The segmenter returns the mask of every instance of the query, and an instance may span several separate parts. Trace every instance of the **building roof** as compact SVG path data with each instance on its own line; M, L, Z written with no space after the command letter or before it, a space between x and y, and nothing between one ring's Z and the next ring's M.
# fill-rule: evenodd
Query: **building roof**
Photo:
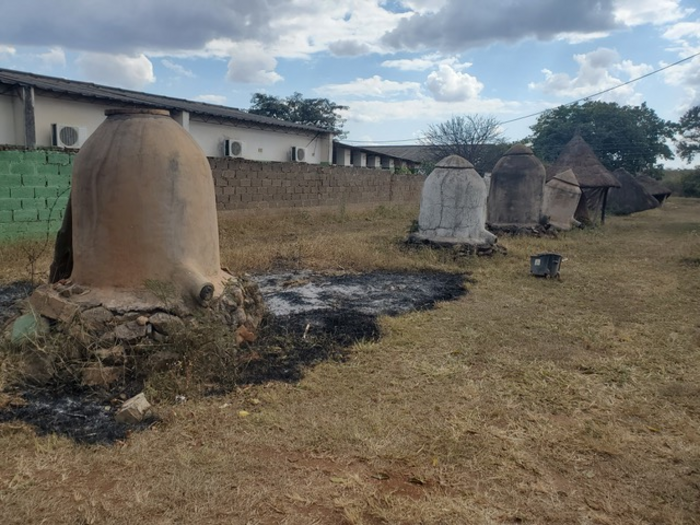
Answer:
M44 92L53 93L58 97L83 97L102 101L111 104L160 108L169 110L184 111L206 118L216 118L239 121L258 126L282 128L315 133L334 133L326 129L289 122L273 118L255 115L239 109L189 100L151 94L96 84L5 69L0 68L0 84L26 86L31 86Z
M641 174L636 176L637 181L652 195L656 197L660 196L663 197L667 197L672 194L672 190L668 188L655 179L647 175Z
M567 169L572 169L578 180L581 188L593 188L620 187L620 183L599 160L591 148L580 135L576 134L566 145L555 162L547 169L548 179L550 179L558 173Z
M384 146L371 145L367 146L347 146L374 154L396 157L418 163L425 162L432 162L440 160L444 155L440 155L440 150L431 145L390 145Z
M658 207L659 203L643 186L636 178L623 168L619 168L612 173L620 183L620 187L611 189L608 198L607 204L611 213L621 215L627 215L633 213L644 211Z

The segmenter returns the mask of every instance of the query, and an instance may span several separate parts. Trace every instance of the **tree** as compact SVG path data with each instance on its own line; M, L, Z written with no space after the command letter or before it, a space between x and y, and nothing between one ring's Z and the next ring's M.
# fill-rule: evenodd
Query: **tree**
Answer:
M678 148L678 153L680 157L690 163L695 155L700 153L700 106L695 106L688 110L681 118L678 124L678 130L681 136L676 141Z
M421 143L432 146L436 161L452 154L459 155L471 162L479 173L489 172L508 147L502 136L499 122L493 116L474 115L454 116L448 120L438 124L430 125L424 133Z
M531 128L534 133L528 138L536 155L544 161L555 161L563 148L576 133L580 133L583 139L587 142L603 165L610 170L622 168L633 174L644 171L653 175L661 172L662 166L656 163L658 159L673 159L674 155L667 143L674 136L675 124L658 117L655 112L644 103L640 106L621 106L617 104L597 101L590 101L582 104L566 105L545 111Z
M305 125L319 127L338 134L342 134L342 127L345 121L337 112L348 110L347 106L339 105L324 98L305 98L296 91L292 96L281 98L256 92L251 99L252 106L248 109L249 113L278 119Z

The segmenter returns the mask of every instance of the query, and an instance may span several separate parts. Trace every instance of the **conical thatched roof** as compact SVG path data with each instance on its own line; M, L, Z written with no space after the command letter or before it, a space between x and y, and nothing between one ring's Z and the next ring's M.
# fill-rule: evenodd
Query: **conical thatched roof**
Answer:
M591 148L580 135L575 135L564 148L556 161L548 170L548 175L553 176L568 169L572 169L575 174L581 188L593 188L620 187L619 181L602 165Z
M607 202L609 210L614 214L623 215L639 212L655 208L659 206L659 202L628 172L624 168L619 168L612 173L617 178L620 183L620 187L611 189L609 193Z
M653 196L658 200L662 200L666 198L671 195L672 191L668 188L659 182L655 179L647 175L637 175L636 180Z

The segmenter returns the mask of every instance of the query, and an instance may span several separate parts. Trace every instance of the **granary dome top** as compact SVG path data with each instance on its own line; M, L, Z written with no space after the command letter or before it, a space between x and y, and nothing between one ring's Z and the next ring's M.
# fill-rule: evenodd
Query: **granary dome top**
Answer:
M504 156L516 155L534 155L533 150L523 144L518 143L513 146L505 152Z
M438 162L435 166L437 168L464 169L474 168L474 166L466 159L458 155L449 155Z

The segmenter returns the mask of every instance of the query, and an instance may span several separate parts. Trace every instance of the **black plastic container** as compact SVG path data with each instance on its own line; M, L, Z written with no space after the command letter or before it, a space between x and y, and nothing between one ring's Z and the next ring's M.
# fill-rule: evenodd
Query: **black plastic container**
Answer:
M531 273L536 276L551 278L558 278L559 274L562 257L560 254L552 253L542 253L530 257L531 267Z

